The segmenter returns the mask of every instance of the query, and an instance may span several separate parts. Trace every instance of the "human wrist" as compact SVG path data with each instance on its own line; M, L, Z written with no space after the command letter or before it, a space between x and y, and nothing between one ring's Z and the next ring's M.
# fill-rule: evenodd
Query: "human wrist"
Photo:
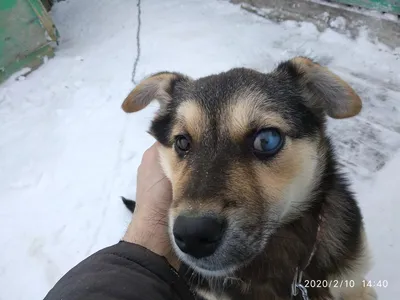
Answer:
M180 263L175 254L170 244L170 240L168 234L166 225L147 224L143 222L137 220L134 216L122 240L126 242L136 244L141 246L160 256L164 257L172 267L176 270L178 270L180 266Z

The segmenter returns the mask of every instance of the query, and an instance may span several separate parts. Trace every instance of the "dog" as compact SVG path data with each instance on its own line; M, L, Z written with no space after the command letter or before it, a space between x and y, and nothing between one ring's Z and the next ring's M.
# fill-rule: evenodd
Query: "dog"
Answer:
M149 132L162 146L159 152L161 165L172 185L173 199L169 212L169 229L172 245L183 266L181 272L199 299L237 300L286 299L339 300L367 300L378 299L375 290L369 286L366 276L371 268L371 256L365 232L363 217L345 174L340 170L331 140L326 131L326 117L341 119L357 116L362 108L362 101L355 91L343 80L327 68L306 57L296 57L279 63L275 69L266 74L248 68L235 68L228 71L196 79L177 72L162 72L151 75L139 83L122 103L123 112L133 113L143 109L154 100L158 100L160 107L152 121ZM130 199L122 199L132 212L135 206Z

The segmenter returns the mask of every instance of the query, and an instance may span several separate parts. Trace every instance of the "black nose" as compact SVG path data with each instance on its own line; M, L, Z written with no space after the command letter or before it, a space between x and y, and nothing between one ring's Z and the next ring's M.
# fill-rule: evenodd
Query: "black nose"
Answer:
M182 251L196 258L199 258L208 256L215 252L223 235L225 227L223 220L218 218L209 216L197 217L190 217L181 215L177 217L174 224L173 231L176 244L180 249Z

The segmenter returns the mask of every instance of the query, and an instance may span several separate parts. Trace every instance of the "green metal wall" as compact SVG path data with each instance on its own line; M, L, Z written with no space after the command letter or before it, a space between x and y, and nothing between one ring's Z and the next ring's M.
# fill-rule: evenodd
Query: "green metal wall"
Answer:
M361 7L378 11L383 12L387 12L395 14L400 14L400 0L333 0L333 2L337 2Z
M43 63L44 56L51 57L55 54L51 46L51 42L57 40L57 32L55 27L45 8L42 4L40 0L0 0L0 82L2 82L15 72L25 67L36 68Z

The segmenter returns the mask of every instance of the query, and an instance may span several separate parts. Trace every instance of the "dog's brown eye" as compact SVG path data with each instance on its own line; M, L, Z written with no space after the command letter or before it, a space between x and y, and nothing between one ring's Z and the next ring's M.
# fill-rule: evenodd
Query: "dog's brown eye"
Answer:
M185 136L181 135L182 136L177 136L175 141L175 145L177 152L182 154L185 152L189 151L191 144L189 139Z

